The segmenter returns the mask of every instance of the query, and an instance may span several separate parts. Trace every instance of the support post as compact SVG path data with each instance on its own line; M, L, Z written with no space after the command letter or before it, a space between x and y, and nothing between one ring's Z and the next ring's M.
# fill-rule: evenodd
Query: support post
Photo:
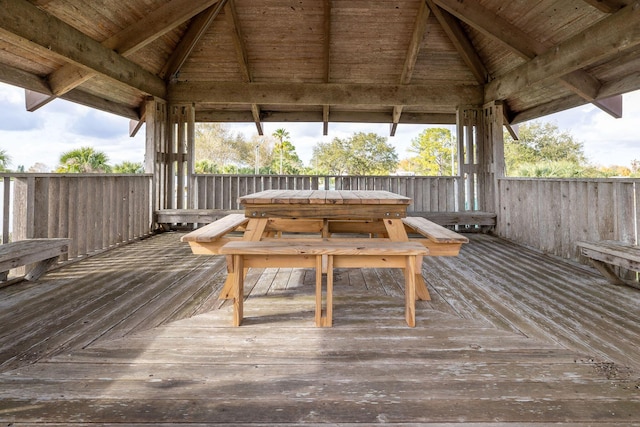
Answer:
M497 213L499 209L497 193L498 180L504 176L504 145L502 128L503 122L503 108L501 103L489 103L482 107L478 106L459 107L457 111L457 132L459 172L461 180L458 191L458 210L473 211L477 210Z

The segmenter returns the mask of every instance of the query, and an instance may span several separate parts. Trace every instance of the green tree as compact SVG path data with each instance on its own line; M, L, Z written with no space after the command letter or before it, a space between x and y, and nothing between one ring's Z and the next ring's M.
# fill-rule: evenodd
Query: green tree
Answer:
M319 173L342 175L383 175L388 174L396 170L398 163L398 157L394 147L387 143L387 138L379 136L374 133L361 133L355 133L349 138L345 139L335 138L329 143L317 143L313 150L313 156L311 162L316 168Z
M113 173L128 174L140 174L144 173L144 166L142 163L138 162L123 161L122 163L113 166L112 171Z
M514 141L505 131L505 156L507 176L518 176L523 173L522 170L535 169L534 165L541 163L547 165L547 167L538 168L540 174L544 170L557 175L538 175L542 176L558 176L562 169L571 177L580 168L584 169L587 165L587 160L583 150L583 144L575 140L569 132L561 132L554 123L533 122L519 127L519 141ZM548 166L555 162L561 162L552 167ZM570 163L573 167L567 167Z
M217 170L220 170L231 165L238 166L247 166L252 156L253 147L250 142L245 140L244 136L240 134L234 135L226 125L218 123L200 123L196 126L195 141L195 153L196 163L203 161L208 161L216 165Z
M81 147L81 148L62 153L59 160L59 164L55 172L64 173L103 173L112 171L108 163L108 158L106 154L100 151L96 151L91 147Z
M404 167L412 167L411 171L421 175L441 176L446 175L453 175L453 163L457 152L455 139L451 134L450 130L443 128L427 128L416 138L411 141L411 145L408 151L417 155L410 158Z
M291 142L286 140L275 144L271 159L272 157L271 170L279 170L279 174L299 174L303 167L302 161L297 154L295 148Z
M6 150L0 150L0 172L6 172L8 171L8 167L11 163L11 159L9 155L7 154Z

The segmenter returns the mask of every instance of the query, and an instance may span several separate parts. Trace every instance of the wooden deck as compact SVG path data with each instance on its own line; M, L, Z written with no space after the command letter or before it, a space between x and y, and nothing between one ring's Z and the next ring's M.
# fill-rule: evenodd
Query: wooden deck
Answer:
M407 328L403 319L402 272L390 270L339 270L336 278L333 328L314 328L313 271L284 269L251 271L247 279L244 327L231 328L231 307L216 298L227 271L222 257L193 256L178 233L165 233L50 272L37 283L20 283L0 290L0 421L5 425L29 425L48 422L61 425L158 424L226 425L303 424L310 425L468 423L487 426L563 423L570 425L640 425L640 353L639 290L613 286L595 272L557 260L486 235L472 235L458 258L425 258L423 273L429 284L433 301L417 303L417 328Z

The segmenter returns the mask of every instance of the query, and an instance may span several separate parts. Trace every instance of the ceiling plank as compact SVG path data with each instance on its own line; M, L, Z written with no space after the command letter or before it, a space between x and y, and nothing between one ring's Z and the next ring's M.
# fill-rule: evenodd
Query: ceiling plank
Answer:
M352 105L373 106L412 105L421 106L429 104L452 107L463 104L482 104L483 96L482 86L433 84L419 85L364 84L314 83L242 83L232 82L178 82L169 86L168 100L177 103L193 102L203 104L251 104L318 105Z
M474 47L463 30L460 25L452 15L438 7L433 0L426 0L427 4L451 41L454 45L464 61L472 72L478 83L485 84L489 78L489 74L483 62L477 53Z
M612 13L616 12L626 5L625 2L618 0L582 0L590 5L605 13Z
M526 59L532 59L550 49L552 45L539 42L531 37L519 28L491 12L474 2L466 2L462 3L454 0L434 0L438 5L487 36L502 43L516 54ZM560 78L562 82L571 90L610 114L614 111L601 104L596 100L601 84L596 78L582 70L576 70Z
M161 77L169 81L173 80L178 73L182 66L204 34L226 4L226 0L220 0L217 4L200 13L196 16L170 57L160 74Z
M0 9L5 11L0 14L0 31L15 44L24 48L46 49L48 53L66 61L74 63L79 66L84 67L142 92L162 98L166 97L166 87L164 81L141 67L102 45L74 28L24 0L0 0ZM40 31L31 31L36 27ZM29 21L29 25L23 24Z
M417 59L427 27L428 19L430 15L430 10L424 1L420 1L419 9L417 14L412 33L400 79L400 84L409 84L412 77ZM390 136L395 136L397 128L402 112L403 106L397 105L394 106L392 115L393 121L391 124Z
M502 100L536 83L559 78L570 72L578 70L640 44L640 4L636 3L622 9L618 12L596 23L581 33L559 44L485 85L485 100Z

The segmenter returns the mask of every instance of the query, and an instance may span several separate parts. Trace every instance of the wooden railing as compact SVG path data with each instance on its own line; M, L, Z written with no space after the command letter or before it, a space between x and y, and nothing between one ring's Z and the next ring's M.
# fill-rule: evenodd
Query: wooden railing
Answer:
M152 175L78 174L69 175L53 174L2 174L1 179L4 188L3 195L3 242L7 242L11 233L11 240L20 240L28 238L39 238L67 237L72 239L68 257L72 258L81 256L148 235L151 230L152 221L151 202Z
M499 235L515 242L539 249L547 253L570 259L579 260L579 255L575 245L577 240L616 240L638 244L640 223L640 179L518 179L511 178L499 180L500 209L498 213L496 230Z
M458 210L456 204L457 177L388 176L320 176L316 175L306 176L252 175L194 175L191 187L193 191L187 204L192 209L212 209L233 210L242 208L237 203L238 197L252 193L272 189L383 190L389 191L412 198L413 202L409 208L409 212L449 212Z

